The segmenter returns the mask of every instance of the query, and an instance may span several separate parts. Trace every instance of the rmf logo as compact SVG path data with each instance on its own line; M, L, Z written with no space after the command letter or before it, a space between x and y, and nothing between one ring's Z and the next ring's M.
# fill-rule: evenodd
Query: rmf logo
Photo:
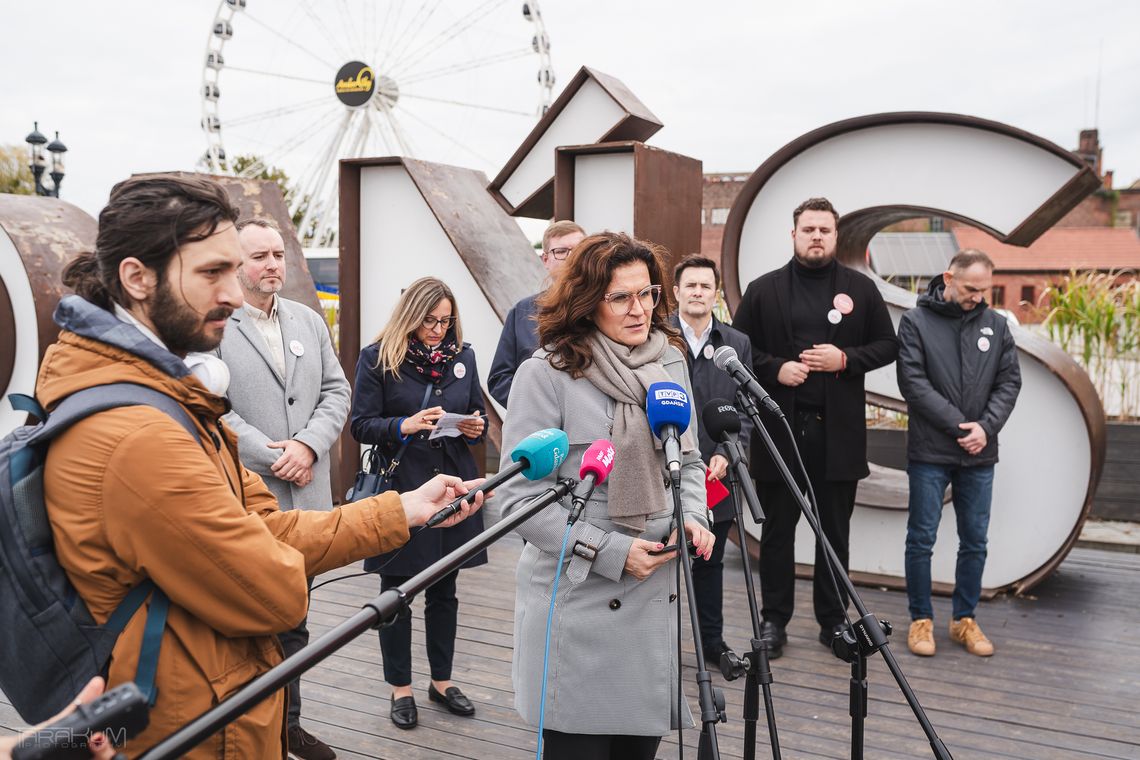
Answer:
M368 92L372 89L373 73L370 66L364 66L358 72L354 78L347 78L336 81L335 90L338 93Z
M615 452L613 445L608 443L600 447L599 446L596 456L597 461L601 463L605 468L609 469L611 466L614 458Z

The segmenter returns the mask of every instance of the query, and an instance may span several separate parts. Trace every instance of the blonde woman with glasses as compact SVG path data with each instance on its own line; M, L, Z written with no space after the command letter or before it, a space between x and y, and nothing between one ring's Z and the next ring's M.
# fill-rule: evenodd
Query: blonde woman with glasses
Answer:
M466 479L475 478L478 469L470 447L481 441L485 429L484 402L473 350L464 340L456 301L450 287L435 277L417 279L403 292L387 325L361 353L357 364L350 433L361 444L378 444L388 460L406 445L392 485L397 491L411 490L442 472ZM450 681L457 622L456 571L425 591L424 619L431 676L427 695L456 715L471 716L476 712L472 702ZM365 569L380 573L382 590L399 585L484 530L481 513L454 527L415 533L403 549L366 560ZM405 618L379 630L385 680L392 688L391 720L401 729L416 727L419 717L412 689L411 622ZM467 415L458 425L458 436L430 438L436 424L446 412ZM487 559L484 551L465 564L466 568L486 563Z

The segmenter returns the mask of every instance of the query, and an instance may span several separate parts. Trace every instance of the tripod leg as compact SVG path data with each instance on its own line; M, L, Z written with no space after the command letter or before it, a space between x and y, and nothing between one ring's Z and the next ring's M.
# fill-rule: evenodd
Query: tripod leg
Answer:
M852 721L851 746L851 760L859 760L863 759L864 743L864 730L867 713L868 690L867 675L867 661L865 656L859 655L851 664L850 699L850 714Z

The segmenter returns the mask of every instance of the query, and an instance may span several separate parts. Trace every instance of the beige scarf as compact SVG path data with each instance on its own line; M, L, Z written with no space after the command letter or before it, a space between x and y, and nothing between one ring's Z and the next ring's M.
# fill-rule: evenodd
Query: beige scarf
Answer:
M640 532L644 531L647 515L661 510L664 473L655 453L662 447L650 429L645 409L648 386L656 382L672 382L661 361L668 345L667 335L658 330L651 330L646 342L634 348L613 341L597 330L592 337L593 361L583 374L594 386L615 401L614 421L612 439L616 452L614 467L607 480L609 515L614 522ZM688 430L681 436L681 447L684 452L696 450L696 442L692 431Z

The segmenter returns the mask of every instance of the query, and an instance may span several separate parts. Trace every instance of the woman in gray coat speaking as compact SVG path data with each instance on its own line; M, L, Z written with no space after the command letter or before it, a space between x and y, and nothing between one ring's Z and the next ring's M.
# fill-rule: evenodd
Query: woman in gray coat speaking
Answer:
M499 489L497 501L505 516L550 486L556 477L575 476L583 453L595 439L610 438L616 450L613 472L593 493L570 536L553 616L543 737L545 758L654 758L661 737L690 715L677 716L677 618L674 552L656 553L677 540L662 448L650 430L645 411L646 390L653 382L672 381L690 388L678 332L669 325L667 304L662 301L664 250L622 234L609 232L585 238L573 251L553 285L538 301L539 351L520 366L513 380L501 449L508 453L524 436L544 428L562 428L570 438L570 453L560 469L543 481L512 480ZM526 542L518 565L512 672L518 712L531 725L539 724L547 615L569 504L553 505L517 529ZM697 449L695 417L681 439L684 532L702 557L711 555L714 539L707 522L703 466Z

